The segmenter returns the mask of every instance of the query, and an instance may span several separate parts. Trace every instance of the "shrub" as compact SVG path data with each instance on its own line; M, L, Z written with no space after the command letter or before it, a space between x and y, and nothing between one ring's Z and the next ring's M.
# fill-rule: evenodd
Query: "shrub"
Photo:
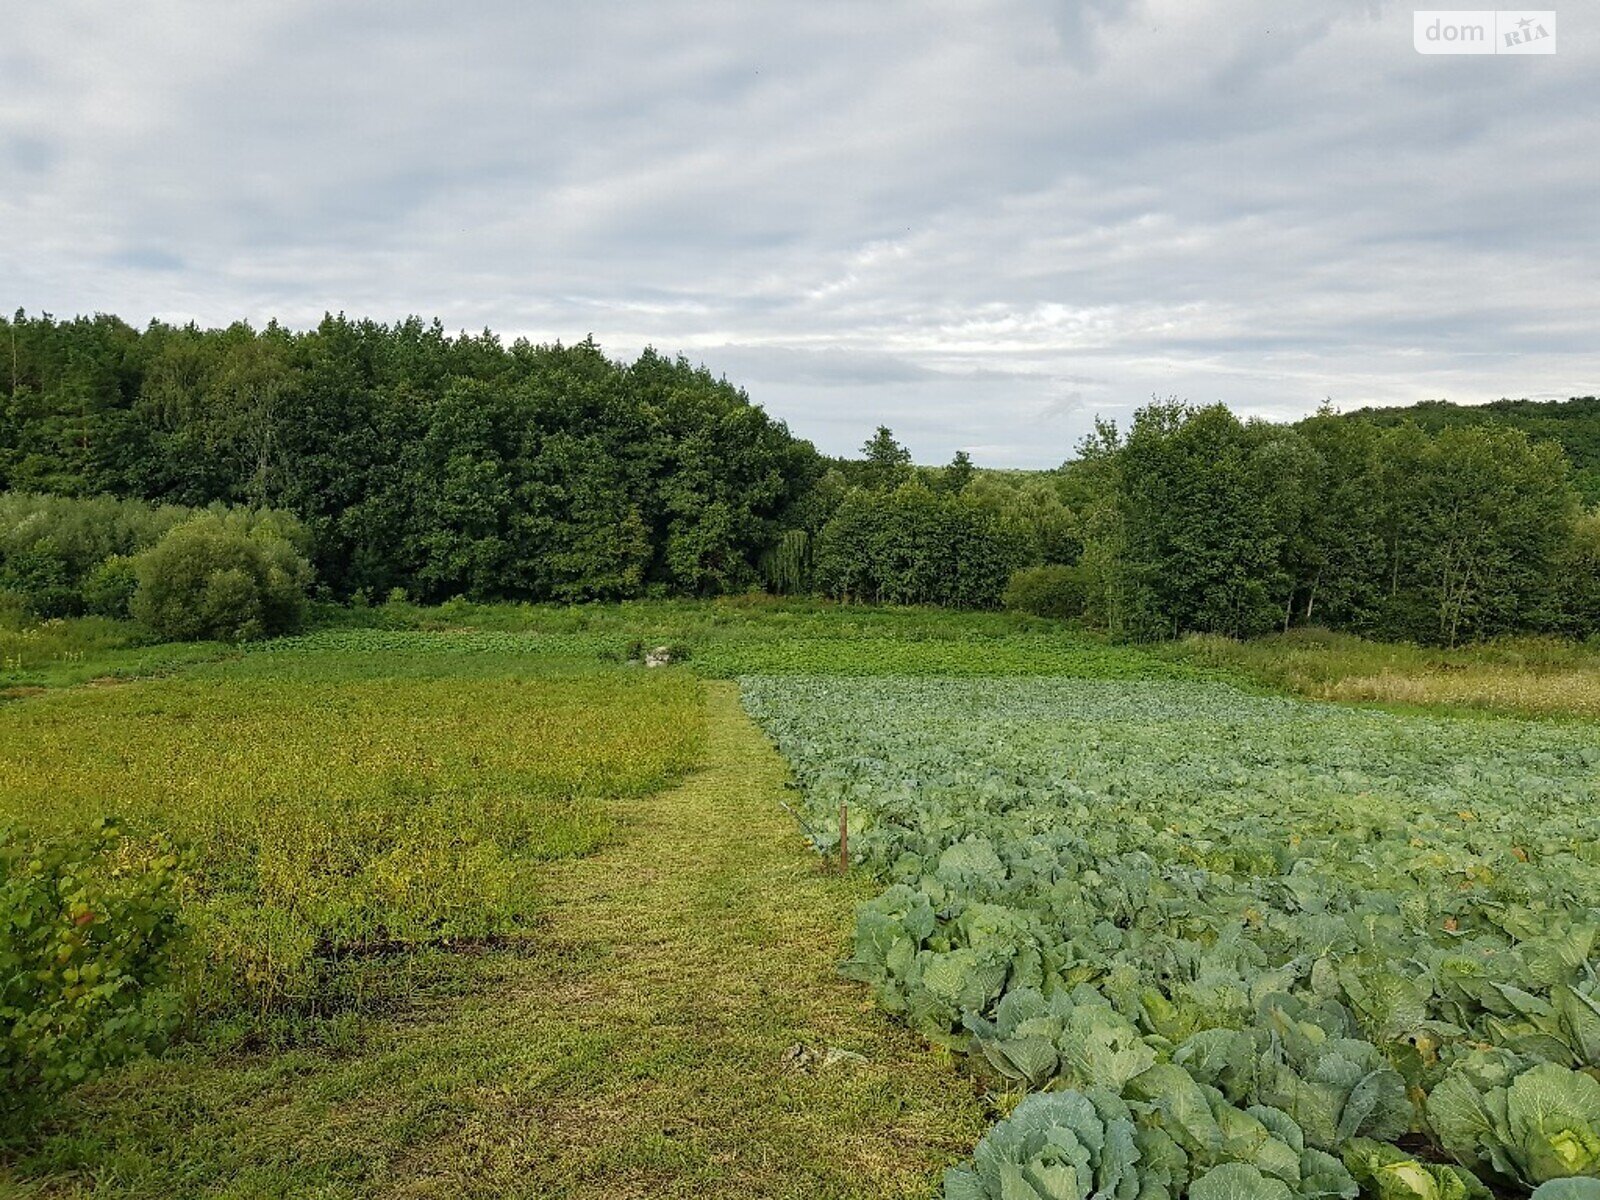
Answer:
M95 567L83 581L82 597L85 610L92 615L123 619L130 615L132 599L136 590L138 581L136 565L133 558L115 553Z
M47 542L8 554L0 566L0 589L20 598L30 616L43 619L77 615L81 610L81 601L78 591L73 585L66 564Z
M998 604L1011 570L1026 558L1026 549L1013 526L960 495L939 495L915 482L886 494L859 489L849 494L816 537L814 563L817 590L831 597L889 604L936 604L962 608L992 608Z
M76 838L31 843L15 831L0 830L0 982L0 1130L19 1122L40 1099L90 1078L118 1062L157 1048L175 1029L182 1009L171 981L180 932L175 891L178 860L165 842L135 844L108 822Z
M0 630L18 630L30 624L32 616L25 597L9 590L0 590Z
M96 608L87 595L89 580L108 558L131 555L149 547L190 513L181 507L105 497L68 497L17 492L0 494L0 588L22 597L32 618L74 616L86 610L102 615L126 616L126 610L111 614Z
M1003 596L1004 607L1009 610L1045 617L1070 619L1082 616L1086 607L1088 592L1084 572L1081 568L1058 565L1044 565L1022 569L1013 573Z
M131 603L132 615L159 635L172 640L242 640L294 631L302 620L312 572L308 560L296 544L304 532L282 514L209 512L175 528L135 560L138 584Z

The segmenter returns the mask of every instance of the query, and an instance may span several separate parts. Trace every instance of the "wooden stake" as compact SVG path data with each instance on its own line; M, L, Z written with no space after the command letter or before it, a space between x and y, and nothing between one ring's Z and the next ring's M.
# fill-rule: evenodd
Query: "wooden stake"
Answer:
M840 868L841 874L847 873L849 867L848 846L848 815L847 804L841 800L839 822L840 844Z

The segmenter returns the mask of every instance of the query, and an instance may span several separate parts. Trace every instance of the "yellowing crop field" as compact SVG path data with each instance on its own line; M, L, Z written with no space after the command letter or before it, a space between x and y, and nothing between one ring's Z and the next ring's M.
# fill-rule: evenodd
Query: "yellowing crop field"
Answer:
M319 963L350 952L495 936L527 920L539 901L525 868L532 862L590 851L610 830L605 801L656 789L692 767L702 739L699 687L693 678L612 671L564 677L278 678L258 661L191 677L65 691L13 705L0 725L0 818L45 835L80 830L112 816L133 839L167 835L188 859L184 901L210 966L206 985L265 1004L313 997Z

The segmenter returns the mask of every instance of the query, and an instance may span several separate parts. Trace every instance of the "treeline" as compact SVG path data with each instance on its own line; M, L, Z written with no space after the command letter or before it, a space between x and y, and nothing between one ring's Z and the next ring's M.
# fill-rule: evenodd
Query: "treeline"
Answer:
M63 322L20 314L0 324L0 353L11 357L0 428L0 489L24 495L0 514L0 591L19 596L35 615L95 610L94 574L65 512L33 517L46 496L140 500L142 516L82 515L82 522L139 523L162 536L206 506L294 515L316 589L330 599L597 600L766 590L855 601L989 607L1002 603L1144 639L1206 630L1243 636L1307 623L1415 641L1453 642L1520 630L1588 635L1600 627L1600 518L1586 511L1563 445L1447 406L1424 406L1428 427L1381 413L1320 414L1294 426L1240 421L1225 409L1153 403L1123 432L1103 424L1064 468L1047 472L979 471L963 453L945 467L923 467L881 426L855 459L827 459L706 369L648 351L629 364L608 359L590 339L573 346L502 343L491 334L451 336L416 319L388 325L328 316L313 330L131 326L106 315ZM1508 420L1536 421L1585 454L1596 401L1507 409ZM112 549L124 592L134 550ZM213 573L253 570L231 550Z
M108 315L60 322L21 315L0 326L0 355L10 355L6 404L0 418L0 488L73 496L111 495L188 506L220 503L292 511L312 532L317 579L336 598L406 589L412 596L574 600L743 590L758 584L757 559L790 523L824 469L819 456L724 380L648 350L629 365L608 360L591 340L572 346L503 345L492 334L451 336L416 319L390 325L330 316L309 333L238 325L217 331L155 323L140 331Z
M10 352L9 386L0 420L0 488L28 496L135 498L155 506L148 517L212 505L293 513L309 532L316 587L329 598L377 601L397 592L424 603L450 598L577 601L773 590L875 602L993 607L1017 566L1071 557L1070 517L1049 483L994 484L961 455L946 469L919 468L883 428L858 460L827 460L722 378L648 350L631 363L612 361L590 339L573 346L502 343L491 334L453 336L415 319L392 325L328 316L313 330L175 327L157 322L140 331L109 315L58 321L20 314L0 324L0 353ZM11 584L37 615L67 614L90 606L73 583L50 594L45 577L82 575L81 554L54 544L37 523L10 536Z
M1412 423L1388 426L1324 412L1293 426L1241 421L1220 404L1202 409L1168 402L1143 408L1125 434L1106 424L1084 445L1066 484L1085 542L1077 573L1090 617L1112 630L1143 638L1206 631L1245 636L1306 623L1380 638L1449 644L1519 631L1542 631L1584 636L1600 631L1600 515L1583 511L1561 446L1532 440L1519 429L1483 424L1453 425L1431 435Z

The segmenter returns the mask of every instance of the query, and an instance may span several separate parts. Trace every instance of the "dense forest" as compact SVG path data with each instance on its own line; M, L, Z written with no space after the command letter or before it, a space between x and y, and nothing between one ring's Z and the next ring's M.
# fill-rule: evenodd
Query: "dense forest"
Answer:
M591 339L566 347L446 332L417 318L391 325L328 316L313 330L131 326L109 315L63 321L20 314L0 322L0 353L9 353L0 443L0 592L37 618L81 612L169 614L165 627L246 635L293 622L295 588L365 604L389 597L578 601L656 595L702 596L759 589L874 602L1016 607L1147 639L1198 630L1242 635L1313 623L1377 636L1448 643L1522 630L1587 635L1600 628L1600 527L1591 475L1600 471L1600 401L1322 413L1294 425L1240 421L1225 408L1152 402L1125 431L1103 423L1056 472L981 471L963 453L945 467L923 467L881 426L854 459L828 459L707 369L648 350L631 363L609 359ZM197 627L174 622L191 594L223 614L249 596L249 611Z

